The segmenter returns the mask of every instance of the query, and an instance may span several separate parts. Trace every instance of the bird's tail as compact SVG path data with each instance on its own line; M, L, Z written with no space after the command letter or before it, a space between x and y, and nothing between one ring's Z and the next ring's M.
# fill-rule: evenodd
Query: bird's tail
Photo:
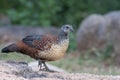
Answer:
M1 50L2 53L7 53L12 52L16 52L18 49L17 45L14 43L12 44L11 44Z

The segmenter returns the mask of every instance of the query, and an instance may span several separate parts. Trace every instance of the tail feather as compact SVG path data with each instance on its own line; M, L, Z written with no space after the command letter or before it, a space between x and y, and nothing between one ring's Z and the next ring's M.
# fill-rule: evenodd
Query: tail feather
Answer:
M14 43L2 49L1 52L3 53L16 52L18 49L16 44Z

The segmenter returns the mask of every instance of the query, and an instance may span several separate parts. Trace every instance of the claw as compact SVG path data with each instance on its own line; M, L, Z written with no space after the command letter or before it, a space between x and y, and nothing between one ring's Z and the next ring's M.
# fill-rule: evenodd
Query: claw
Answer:
M44 61L39 60L38 63L39 71L44 70L42 71L54 72L56 71L54 71L49 69L45 63ZM42 68L43 67L45 68Z
M49 72L56 72L54 71L49 69L45 63L44 61L43 63L45 68L44 69Z

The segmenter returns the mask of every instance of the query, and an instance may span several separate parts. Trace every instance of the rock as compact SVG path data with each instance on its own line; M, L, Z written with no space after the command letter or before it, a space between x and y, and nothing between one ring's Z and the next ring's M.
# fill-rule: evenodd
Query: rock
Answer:
M27 80L21 76L19 75L22 75L26 72L31 72L32 71L29 67L28 68L26 64L23 64L19 62L9 61L0 61L0 80L15 80L13 79L18 80Z
M66 71L57 67L47 63L46 64L49 68L51 70L61 72L68 73ZM34 61L36 62L31 62L28 64L32 69L34 71L38 71L39 69L38 65L38 61Z
M0 61L0 80L120 80L120 76L115 76L109 75L103 76L105 75L98 75L83 73L72 73L56 72L52 73L43 71L33 71L32 68L27 65L28 64L24 62L8 61Z
M107 25L105 18L101 15L97 14L93 14L87 17L87 18L83 20L77 32L77 38L78 50L82 52L83 51L90 50L88 49L96 48L98 50L102 50L106 45L107 44L106 31L107 28L106 28L108 24Z
M113 51L114 54L111 54L111 57L112 55L114 59L114 63L117 65L120 65L120 50L119 52L120 48L120 35L119 37L120 31L120 11L114 11L103 15L95 14L89 16L84 20L83 21L80 26L77 32L77 38L78 50L82 52L83 51L84 51L88 50L92 48L93 50L96 49L99 51L101 51L105 49L108 44L111 44L112 45L114 50Z
M115 11L108 13L103 16L107 19L106 20L108 23L109 24L107 28L109 29L107 29L109 33L109 39L108 37L109 40L112 44L114 48L114 62L116 65L120 65L120 50L119 52L120 48L120 11Z

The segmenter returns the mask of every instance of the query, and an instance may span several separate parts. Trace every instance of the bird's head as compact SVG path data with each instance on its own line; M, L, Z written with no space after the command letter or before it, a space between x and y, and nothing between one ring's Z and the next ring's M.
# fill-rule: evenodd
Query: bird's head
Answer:
M73 32L74 30L72 26L70 25L64 25L61 27L61 31L65 33Z

